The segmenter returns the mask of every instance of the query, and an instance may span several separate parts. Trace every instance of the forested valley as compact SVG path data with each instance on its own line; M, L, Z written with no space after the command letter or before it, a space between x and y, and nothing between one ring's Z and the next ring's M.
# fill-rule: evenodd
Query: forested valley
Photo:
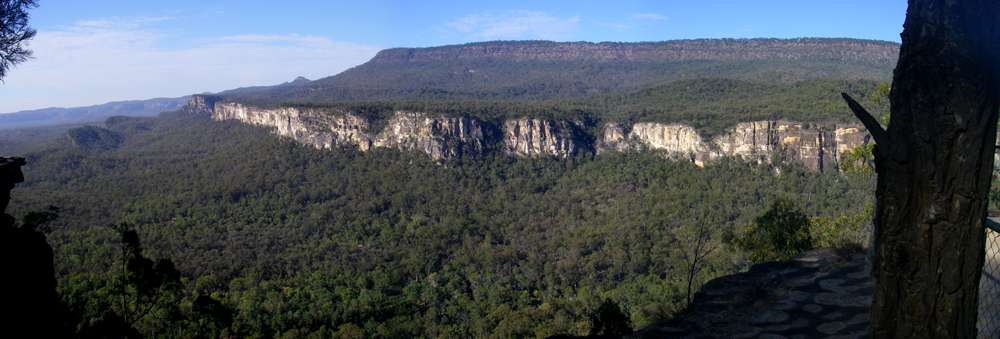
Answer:
M990 19L1000 12L1000 3L911 0L872 6L866 3L586 3L303 2L280 7L265 3L128 2L75 4L30 0L0 0L0 82L9 114L0 114L0 257L3 261L4 338L625 338L1000 337L997 273L1000 268L1000 138L996 134L1000 68L995 67L1000 32ZM780 38L694 38L736 35Z
M59 294L71 313L72 330L87 334L120 322L145 336L331 337L542 337L559 334L589 334L596 314L612 305L636 328L678 313L698 286L711 278L745 269L754 260L784 259L789 253L747 247L767 215L788 214L808 221L795 232L806 239L803 247L856 246L864 241L874 179L869 171L817 174L795 164L755 164L736 159L715 160L702 169L686 161L668 160L652 152L587 154L568 159L519 159L500 155L437 163L420 154L383 150L362 153L352 149L321 151L272 136L265 130L179 111L152 118L113 118L106 123L121 139L91 147L60 138L16 150L27 156L26 181L14 191L11 210L19 219L36 210L58 216L43 227L54 250ZM122 277L139 275L157 277L146 283Z

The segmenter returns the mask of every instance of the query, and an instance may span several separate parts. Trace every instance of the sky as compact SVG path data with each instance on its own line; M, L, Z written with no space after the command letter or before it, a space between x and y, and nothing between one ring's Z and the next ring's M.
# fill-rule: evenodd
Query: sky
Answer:
M395 47L423 47L480 41L537 39L561 41L653 41L700 38L750 38L843 37L899 41L907 0L761 0L561 1L405 1L356 0L346 1L229 1L39 0L39 7L31 11L31 24L39 33L30 44L34 58L14 68L0 86L0 113L47 107L68 107L97 104L110 101L182 96L193 93L214 92L246 86L279 84L300 76L315 79L333 75L367 61L381 49Z

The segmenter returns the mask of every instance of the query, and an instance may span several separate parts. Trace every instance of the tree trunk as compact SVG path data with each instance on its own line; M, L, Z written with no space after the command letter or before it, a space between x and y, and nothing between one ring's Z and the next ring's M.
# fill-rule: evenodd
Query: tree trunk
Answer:
M976 332L978 285L984 258L984 228L990 184L1000 97L998 84L1000 56L1000 0L910 0L902 35L902 44L891 90L891 118L887 132L858 104L845 95L850 106L870 131L876 142L875 161L878 180L876 191L874 278L875 286L872 310L872 331L875 338L975 338Z

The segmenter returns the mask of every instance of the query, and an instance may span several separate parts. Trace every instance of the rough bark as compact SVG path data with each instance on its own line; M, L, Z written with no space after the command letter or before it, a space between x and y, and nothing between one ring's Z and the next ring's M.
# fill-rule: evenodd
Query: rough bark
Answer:
M984 219L986 215L1000 97L998 84L1000 59L1000 0L910 0L902 35L902 44L891 91L891 120L885 132L856 102L847 98L851 108L871 131L876 142L875 161L878 178L876 192L874 277L876 284L872 309L872 331L875 338L973 338L976 334L978 284L984 257Z

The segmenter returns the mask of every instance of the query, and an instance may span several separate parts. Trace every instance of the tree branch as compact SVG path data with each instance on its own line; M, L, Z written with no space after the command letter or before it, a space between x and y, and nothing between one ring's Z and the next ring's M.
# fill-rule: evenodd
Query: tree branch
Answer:
M876 146L881 145L884 147L884 142L887 142L886 132L876 118L867 111L864 107L854 100L851 96L846 93L840 93L854 114L862 123L871 135L875 142Z

